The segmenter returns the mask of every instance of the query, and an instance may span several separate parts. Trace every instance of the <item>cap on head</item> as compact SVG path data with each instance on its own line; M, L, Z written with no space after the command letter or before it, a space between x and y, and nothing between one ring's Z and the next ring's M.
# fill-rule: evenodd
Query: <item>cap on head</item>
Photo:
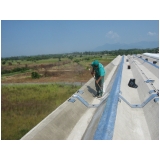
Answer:
M94 66L98 66L99 62L98 60L94 60L93 64Z

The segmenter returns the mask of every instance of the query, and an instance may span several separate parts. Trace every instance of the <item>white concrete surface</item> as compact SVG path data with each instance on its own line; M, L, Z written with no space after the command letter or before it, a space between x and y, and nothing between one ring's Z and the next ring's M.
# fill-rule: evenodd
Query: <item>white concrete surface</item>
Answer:
M145 119L144 113L142 108L132 108L126 104L123 100L120 101L118 105L114 132L113 139L114 140L134 140L147 139L151 139L148 128L147 123ZM131 65L131 69L127 69L127 65L125 60L123 67L122 78L121 85L121 89L122 95L129 103L134 104L141 104L142 102L140 99L139 95L138 88L134 88L128 87L128 83L130 79L131 78L135 78L137 82L137 77L134 76L132 72L132 68L136 66ZM140 83L135 83L139 86L137 87L140 87ZM136 72L138 72L137 69Z
M81 102L77 99L73 104L67 100L54 111L43 120L23 137L22 136L22 140L34 140L38 139L43 140L92 140L107 100L107 97L104 102L97 108L88 108ZM122 100L118 103L116 119L114 127L113 140L148 140L159 139L159 103L155 103L153 99L142 108L132 108L125 102ZM150 96L149 91L154 87L159 90L159 71L148 64L144 63L137 58L133 58L133 56L127 56L124 60L122 76L121 85L121 95L131 104L139 104L143 103L146 98ZM117 56L112 62L105 67L107 74L105 78L106 90L106 95L110 93L115 76L117 72L117 68L121 60L121 56ZM96 93L95 88L95 83L92 77L80 90L85 92L80 96L90 104L99 104L101 100L92 96ZM139 88L132 88L128 86L129 79L134 77ZM153 85L145 83L146 77L155 79L155 81ZM126 59L129 59L129 62L126 62ZM132 66L128 69L128 65Z
M118 106L116 119L114 132L113 139L114 140L142 140L146 139L150 140L151 139L148 128L142 108L132 108L129 106L123 101L120 102Z

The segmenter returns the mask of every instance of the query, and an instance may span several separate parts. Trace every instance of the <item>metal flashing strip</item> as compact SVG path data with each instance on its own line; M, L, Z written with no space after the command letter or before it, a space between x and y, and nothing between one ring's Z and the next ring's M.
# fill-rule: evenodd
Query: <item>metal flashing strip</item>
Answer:
M74 94L73 97L76 98L86 106L86 107L91 108L96 108L101 105L104 101L105 100L107 99L108 95L108 93L106 93L103 97L102 99L101 97L101 100L99 104L90 104L83 98L79 95L78 94Z
M153 99L159 96L156 94L152 94L141 104L131 104L121 95L119 95L120 100L121 99L126 103L132 108L142 108L149 102ZM156 101L157 103L157 98Z
M141 72L142 74L146 79L147 80L143 82L148 83L152 86L151 87L155 90L155 93L157 89L155 88L153 84L155 81L155 80L148 78L146 75L137 64L138 63L134 62L137 67Z
M157 91L155 90L151 90L150 89L149 94L151 94L155 92Z
M158 103L159 101L159 97L156 97L154 100L155 103Z
M119 65L118 68L116 76L112 86L112 88L109 95L107 100L106 105L103 112L97 127L96 131L95 131L93 139L96 140L111 140L113 136L113 134L115 122L117 112L117 108L119 99L120 86L121 82L122 74L124 60L124 56L123 56Z
M160 69L159 68L159 66L152 63L144 59L137 56L139 58L143 60L143 61L148 63L156 68Z
M71 98L67 101L74 103L76 100L73 98Z
M81 90L78 90L77 93L82 94L85 92Z
M153 84L155 81L156 80L150 79L149 79L145 81L144 82Z

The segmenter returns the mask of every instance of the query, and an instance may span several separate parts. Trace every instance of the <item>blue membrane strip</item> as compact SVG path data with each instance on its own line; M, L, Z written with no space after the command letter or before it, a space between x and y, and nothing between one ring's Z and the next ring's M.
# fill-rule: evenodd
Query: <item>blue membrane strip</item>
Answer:
M114 128L115 122L117 111L117 107L119 99L120 88L122 75L123 66L124 60L124 56L123 56L116 75L115 79L113 83L113 85L107 100L106 105L103 112L99 122L93 138L95 140L112 140Z
M159 66L152 63L144 59L137 56L135 56L141 59L145 62L146 62L151 65L154 66L154 67L159 69Z

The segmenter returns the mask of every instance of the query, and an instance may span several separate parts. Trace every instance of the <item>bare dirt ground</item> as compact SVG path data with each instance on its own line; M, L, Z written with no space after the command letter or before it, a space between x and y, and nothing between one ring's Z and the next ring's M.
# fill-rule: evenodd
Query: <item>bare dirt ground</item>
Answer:
M92 77L90 73L91 66L90 65L91 62L88 61L80 63L76 63L71 61L62 61L60 62L56 62L55 64L51 63L43 64L27 64L27 67L31 69L31 71L29 72L24 73L20 73L12 75L6 76L8 75L2 76L1 77L1 83L41 83L46 82L44 83L50 82L48 83L55 82L78 82L85 83ZM17 67L26 67L26 64L21 65L23 64L17 65L12 65L11 66L7 65L1 65L1 69L4 70L10 70ZM40 78L36 79L32 79L31 74L32 72L36 72L40 74L41 76ZM102 64L105 66L110 62L104 60Z
M1 83L27 83L31 82L35 83L50 82L82 82L84 83L88 81L91 77L90 70L82 68L83 67L79 68L81 67L75 64L70 66L57 69L56 67L49 68L45 69L44 68L40 69L41 68L34 70L37 72L41 75L41 77L37 79L32 79L31 76L31 72L26 73L22 73L15 75L2 77L1 79Z

